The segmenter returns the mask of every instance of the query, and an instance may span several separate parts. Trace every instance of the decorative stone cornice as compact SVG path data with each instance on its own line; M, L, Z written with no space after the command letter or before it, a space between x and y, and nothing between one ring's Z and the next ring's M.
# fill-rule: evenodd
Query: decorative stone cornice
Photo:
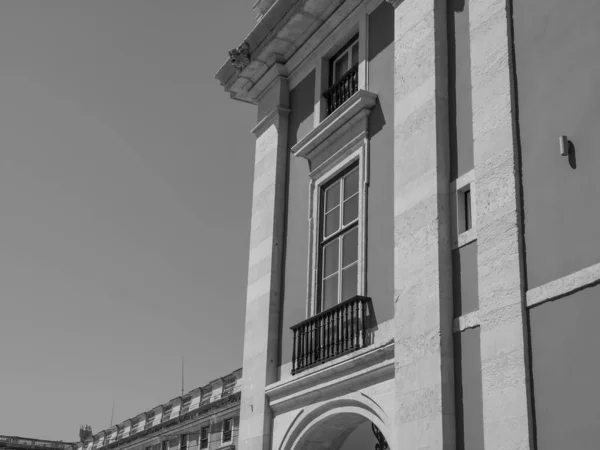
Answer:
M322 122L291 148L291 152L296 156L303 157L310 160L313 155L317 153L329 143L333 141L341 134L369 115L372 108L376 103L377 95L371 92L363 90L358 90L355 94L350 97L346 102L326 118Z
M273 75L269 70L274 63L285 63L344 2L344 0L258 0L255 6L259 14L259 21L241 45L237 49L230 51L228 60L218 71L215 76L224 88L234 99L255 104L265 86L269 84Z

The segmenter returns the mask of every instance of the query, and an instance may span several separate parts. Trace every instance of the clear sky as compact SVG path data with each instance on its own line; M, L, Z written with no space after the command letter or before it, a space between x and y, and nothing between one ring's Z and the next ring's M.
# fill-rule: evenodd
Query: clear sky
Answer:
M76 442L79 424L90 424L95 433L109 426L112 404L115 400L115 423L180 395L180 357L185 356L186 391L241 367L254 149L251 129L255 123L255 107L231 100L213 76L227 57L227 50L240 44L254 24L253 0L0 0L0 433Z

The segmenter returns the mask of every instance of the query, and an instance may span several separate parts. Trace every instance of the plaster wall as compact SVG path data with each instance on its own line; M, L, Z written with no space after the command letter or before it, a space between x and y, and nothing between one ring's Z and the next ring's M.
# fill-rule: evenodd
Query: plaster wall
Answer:
M598 425L600 418L600 390L597 383L600 378L600 360L597 356L600 345L600 332L596 323L600 315L600 286L595 286L575 293L567 297L533 307L529 311L532 353L532 366L538 446L540 450L556 450L568 448L583 450L597 449L600 436Z
M288 145L290 148L294 145L308 133L312 130L314 123L314 106L315 84L315 70L313 70L290 91L290 109L288 139Z
M288 172L287 215L284 257L284 284L283 288L281 322L281 336L279 358L279 380L281 376L281 366L292 361L293 337L290 327L306 319L309 230L308 212L309 198L309 176L308 161L302 158L290 157Z
M450 157L450 179L454 180L474 168L473 149L472 93L471 76L471 40L469 22L469 0L449 0L447 13L448 17L448 80L449 84L448 97L450 113L449 117Z
M394 134L394 20L393 8L388 2L384 2L369 15L368 26L368 90L378 95L378 100L369 117L370 155L370 183L368 191L367 240L367 295L372 298L375 320L380 323L392 318L394 314L394 249L390 244L394 238L394 156L393 152Z
M600 261L600 185L598 174L600 170L600 97L600 3L596 0L514 0L515 47L522 162L528 288L531 289L589 266ZM559 138L561 134L567 135L574 145L574 153L571 157L559 155Z
M484 449L483 422L482 382L481 369L480 336L480 328L472 328L456 334L454 344L455 368L456 420L456 450L477 450Z
M479 306L478 297L477 246L477 242L475 241L455 250L452 253L453 283L454 317L458 317L478 310Z

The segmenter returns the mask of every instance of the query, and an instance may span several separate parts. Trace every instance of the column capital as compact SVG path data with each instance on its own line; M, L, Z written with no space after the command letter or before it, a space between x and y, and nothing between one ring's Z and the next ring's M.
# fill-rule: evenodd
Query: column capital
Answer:
M279 128L282 118L287 118L291 110L287 108L281 106L277 106L270 111L251 131L258 138L270 125L275 124L276 127Z

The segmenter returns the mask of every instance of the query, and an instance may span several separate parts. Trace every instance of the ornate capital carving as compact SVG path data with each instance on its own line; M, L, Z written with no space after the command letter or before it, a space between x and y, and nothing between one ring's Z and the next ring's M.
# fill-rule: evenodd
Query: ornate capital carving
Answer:
M250 62L250 47L248 42L244 41L237 49L233 49L228 52L231 64L235 68L238 73L242 71Z

